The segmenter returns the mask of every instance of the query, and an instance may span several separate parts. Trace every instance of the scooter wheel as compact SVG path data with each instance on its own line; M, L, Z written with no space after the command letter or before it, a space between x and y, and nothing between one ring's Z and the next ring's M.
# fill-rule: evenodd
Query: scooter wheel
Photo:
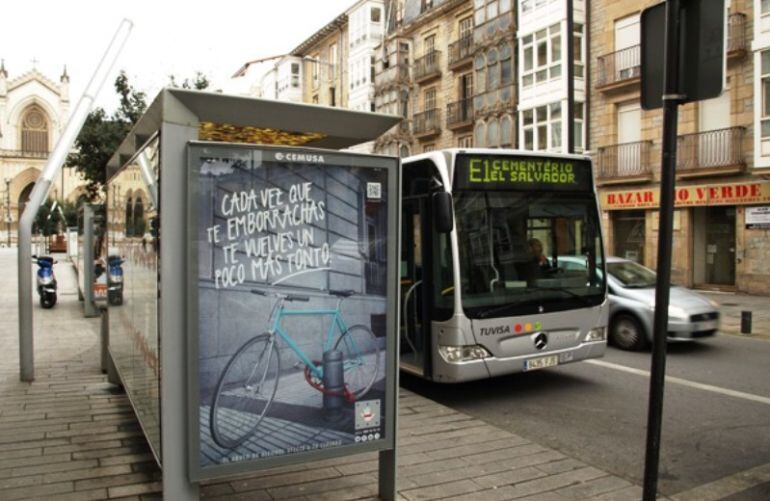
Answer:
M40 300L41 304L41 307L48 309L52 308L56 303L57 302L57 298L56 294L45 294L47 295L42 296Z

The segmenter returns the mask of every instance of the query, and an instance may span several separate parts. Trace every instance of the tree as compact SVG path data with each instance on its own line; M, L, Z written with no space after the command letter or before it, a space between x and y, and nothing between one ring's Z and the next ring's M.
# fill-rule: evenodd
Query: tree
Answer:
M169 75L169 86L184 89L189 89L202 90L207 89L210 85L208 78L201 71L196 71L194 79L185 78L181 83L178 83L174 75Z
M69 155L66 162L67 166L74 167L83 175L87 182L86 189L89 200L94 201L102 198L102 191L106 178L106 165L109 160L133 126L145 111L147 106L145 93L137 90L130 84L124 71L121 71L115 82L114 86L119 98L119 107L110 117L103 108L97 108L89 114L75 144L76 151Z
M56 234L61 217L58 209L51 210L55 201L50 199L46 199L39 209L35 218L33 229L33 233L39 233L46 237L52 235Z

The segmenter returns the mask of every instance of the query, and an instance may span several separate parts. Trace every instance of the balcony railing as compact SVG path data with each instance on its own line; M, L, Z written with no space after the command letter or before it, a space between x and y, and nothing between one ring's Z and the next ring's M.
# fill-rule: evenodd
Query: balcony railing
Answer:
M38 159L45 159L49 157L50 152L44 151L12 150L0 149L0 157L7 158L15 158Z
M599 73L597 87L604 87L630 80L640 76L640 45L636 45L631 47L619 50L612 53L598 57Z
M741 126L678 136L677 153L677 172L681 174L691 174L706 171L711 171L715 170L719 172L732 167L741 172L744 164L743 151L743 140L745 129Z
M474 120L473 99L467 98L462 100L451 103L447 105L447 127L451 129L455 129L466 126L472 125Z
M649 159L649 153L652 141L634 142L598 147L597 164L597 179L604 182L627 182L632 178L636 180L652 180L652 171Z
M441 128L440 119L440 110L437 108L433 108L416 114L413 117L413 135L423 137L440 133Z
M727 51L728 56L735 56L745 54L747 49L746 44L746 15L742 13L734 13L729 15L728 20L728 28Z
M434 50L415 60L414 71L414 78L417 83L439 76L441 74L440 67L440 51Z
M456 68L468 63L472 60L474 46L472 36L465 36L449 45L449 67L452 69Z

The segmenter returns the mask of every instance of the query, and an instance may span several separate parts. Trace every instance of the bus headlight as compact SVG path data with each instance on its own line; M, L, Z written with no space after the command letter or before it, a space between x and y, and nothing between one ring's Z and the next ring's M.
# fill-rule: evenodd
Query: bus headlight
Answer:
M590 330L589 330L584 339L585 342L589 342L602 341L606 339L606 327L596 327Z
M439 353L444 360L448 363L454 363L465 362L484 359L491 356L491 353L483 347L479 345L453 346L440 346L438 348Z

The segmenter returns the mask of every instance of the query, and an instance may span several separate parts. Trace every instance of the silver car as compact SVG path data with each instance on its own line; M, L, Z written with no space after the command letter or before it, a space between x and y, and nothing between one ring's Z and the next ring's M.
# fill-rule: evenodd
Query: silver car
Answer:
M629 350L640 350L652 342L656 276L655 272L635 262L621 258L609 257L606 262L608 277L608 293L610 300L609 340L619 348ZM673 285L670 290L668 333L668 340L689 340L715 335L719 327L719 304L689 289Z

